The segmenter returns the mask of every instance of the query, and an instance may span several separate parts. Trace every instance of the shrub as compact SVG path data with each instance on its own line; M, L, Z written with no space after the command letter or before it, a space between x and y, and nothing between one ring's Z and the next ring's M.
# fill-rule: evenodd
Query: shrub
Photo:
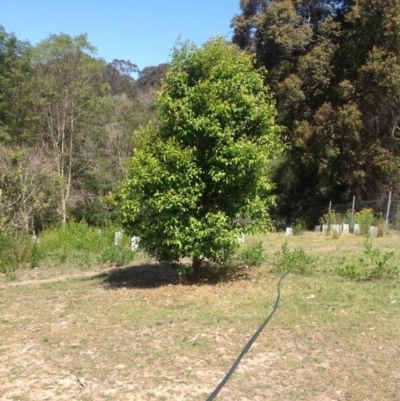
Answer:
M274 265L279 272L285 272L289 270L296 273L304 275L311 274L314 269L313 262L311 257L307 255L301 247L294 250L295 251L290 251L286 240L282 246L280 251L278 251L275 255Z
M389 251L391 252L386 251L382 253L381 250L372 247L372 241L370 238L365 241L364 245L365 249L364 252L367 257L368 255L368 261L363 261L363 265L367 267L365 274L365 279L369 280L374 279L379 279L385 276L391 277L398 274L398 268L393 265L390 265L389 262L394 256L394 251Z
M377 248L373 248L371 238L368 238L364 243L364 253L367 258L359 258L359 267L357 268L355 264L347 264L344 266L339 268L337 272L340 276L353 280L369 280L380 279L386 277L395 277L399 272L399 268L389 262L394 256L394 252L383 252Z
M355 213L354 218L354 223L359 224L360 224L360 233L363 235L369 235L369 230L371 225L373 225L374 219L374 214L372 209L368 208L365 208L360 211Z
M5 232L0 232L0 271L4 273L6 273L7 270L9 265L9 255L7 251L10 247L10 242L8 237Z
M300 235L302 234L307 230L305 222L301 219L297 219L295 223L292 228L292 234L295 235Z
M66 225L47 229L41 232L39 240L34 242L30 236L7 232L3 230L0 234L0 271L5 273L14 271L29 264L32 268L38 266L41 260L49 264L63 264L67 262L73 263L79 266L89 266L96 262L108 263L120 266L126 264L135 258L136 253L130 250L131 243L129 236L123 235L119 246L114 246L115 227L109 227L103 230L89 226L84 222L69 221Z
M30 237L19 233L3 231L0 235L0 270L6 273L14 271L19 268L24 266L28 262L31 250L32 245L32 241Z
M341 214L334 211L330 211L330 212L323 215L320 219L320 224L323 225L328 225L328 229L333 224L343 224L343 222L347 222L347 218Z
M331 238L334 239L339 239L341 234L341 232L335 229L332 229L331 232Z
M346 264L343 266L339 267L338 271L338 275L347 278L351 280L359 280L361 276L361 272L356 268L355 264Z
M24 265L28 262L32 245L32 240L29 236L23 235L15 234L11 236L11 244L10 249L11 259L16 268L24 267Z
M238 258L249 266L258 266L262 264L266 259L265 254L265 250L262 241L255 241L246 246L240 253Z

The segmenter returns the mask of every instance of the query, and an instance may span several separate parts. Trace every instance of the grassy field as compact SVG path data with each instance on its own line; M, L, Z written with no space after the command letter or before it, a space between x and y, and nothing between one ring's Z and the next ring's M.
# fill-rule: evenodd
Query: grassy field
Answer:
M235 278L212 284L205 282L193 284L182 282L176 273L144 259L123 268L110 268L88 264L53 266L45 265L36 269L18 270L12 277L0 275L0 400L205 400L219 383L251 336L270 313L276 297L276 285L282 273L276 267L282 259L283 234L272 233L246 240L246 244L261 240L266 250L266 260L261 267L248 269L244 266ZM346 265L362 266L381 261L386 252L394 251L394 255L384 264L388 266L400 266L400 235L394 232L387 236L373 240L372 247L380 252L371 257L365 254L365 238L342 234L336 238L324 234L308 233L287 239L290 252L301 247L308 256L302 275L290 274L283 283L280 306L269 324L257 340L219 396L219 400L314 400L323 401L400 400L400 278L395 277L366 281L347 280L336 273Z

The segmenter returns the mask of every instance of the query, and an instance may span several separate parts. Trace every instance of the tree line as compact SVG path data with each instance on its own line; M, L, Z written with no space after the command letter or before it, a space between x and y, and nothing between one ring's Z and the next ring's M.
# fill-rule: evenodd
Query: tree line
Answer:
M35 232L73 217L93 224L104 225L113 220L112 212L100 198L111 192L124 174L124 163L133 150L132 132L140 126L155 118L153 99L167 68L165 64L140 70L129 61L118 60L108 63L96 57L96 50L85 34L74 37L65 34L51 35L35 47L0 28L0 229L7 227L22 232Z
M375 198L388 191L395 191L399 188L400 135L400 1L394 0L240 0L241 13L232 19L233 42L255 55L257 64L267 69L266 84L270 86L275 96L279 122L284 128L284 137L288 145L287 150L275 167L279 214L308 217L315 221L315 213L320 214L320 206L333 199L337 202L346 202L354 195L363 199Z

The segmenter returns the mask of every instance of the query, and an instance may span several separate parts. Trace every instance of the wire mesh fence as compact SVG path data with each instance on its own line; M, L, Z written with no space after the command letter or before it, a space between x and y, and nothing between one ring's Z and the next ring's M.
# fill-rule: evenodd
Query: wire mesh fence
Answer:
M330 202L327 206L327 212L333 212L341 214L356 213L364 209L372 209L375 216L384 219L387 225L400 230L400 194L395 194L389 193L383 195L379 198L371 200L364 200L354 197L352 202L344 203L334 203Z

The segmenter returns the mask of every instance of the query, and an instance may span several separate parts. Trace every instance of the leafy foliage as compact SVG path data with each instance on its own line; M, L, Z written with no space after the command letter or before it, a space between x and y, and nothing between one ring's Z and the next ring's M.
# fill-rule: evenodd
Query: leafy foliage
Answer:
M372 226L375 220L376 220L374 216L373 210L368 208L364 208L360 212L356 212L354 216L354 222L358 224L360 224L360 230L361 234L368 235L369 235L369 231L371 224Z
M172 63L156 101L159 112L159 124L149 126L136 133L136 150L127 167L127 178L115 193L113 199L120 206L122 223L126 231L141 238L141 246L151 255L161 262L175 264L184 256L192 257L197 271L203 260L222 261L237 244L238 234L268 229L271 225L267 209L273 204L272 187L267 168L268 162L281 151L282 147L274 120L275 110L260 73L253 68L252 58L220 38L213 38L200 49L189 43L180 43L173 51ZM251 217L249 224L241 225L237 219Z
M63 223L67 221L67 203L71 196L74 182L81 169L90 164L85 151L91 142L88 138L98 120L96 116L99 111L104 111L102 101L108 90L108 85L102 80L103 62L92 57L96 50L89 42L86 35L79 35L74 37L64 34L50 35L48 39L41 42L32 50L32 56L35 67L35 79L40 98L37 109L40 117L40 124L37 139L46 144L45 148L49 156L55 161L54 168L64 181L60 191L60 211Z
M337 271L340 276L353 280L360 281L371 280L394 277L399 273L400 269L393 264L389 263L394 256L393 251L387 251L383 252L379 249L372 246L372 239L368 238L364 244L364 250L365 258L359 258L358 264L346 264L338 269Z
M31 48L28 41L19 41L14 34L8 34L0 24L0 129L0 144L14 142L20 146L30 137L30 132L35 125L37 121L34 114L33 107L37 99L31 79L33 70L30 60L30 52Z
M293 235L301 235L305 232L307 228L305 222L301 219L297 219L292 227L292 231Z
M136 258L137 252L131 251L130 246L130 238L124 234L120 245L114 245L115 226L101 230L91 227L87 223L81 222L69 221L66 225L46 229L41 232L38 239L34 240L29 236L11 230L5 231L0 231L0 271L10 275L19 268L36 267L46 265L73 263L75 267L86 268L98 263L120 266L125 265Z
M127 95L133 95L134 89L134 80L131 74L138 72L138 67L134 64L129 61L114 59L110 64L109 62L103 72L103 76L105 81L109 84L111 93L113 95L118 95L123 93Z
M305 253L304 249L300 247L290 252L289 246L287 240L282 244L281 251L278 251L275 255L274 265L279 272L293 271L295 273L305 275L311 274L313 271L313 261L311 257Z
M111 210L100 201L100 197L110 192L124 175L124 162L133 149L132 132L154 118L154 111L141 100L130 73L139 71L133 63L115 59L110 65L95 57L96 50L85 35L72 36L65 34L51 35L33 48L28 42L18 40L14 34L8 34L0 25L0 204L1 224L20 231L43 230L53 223L64 222L70 217L104 226L111 223L114 218ZM152 102L152 95L145 99Z
M307 218L309 224L318 217L320 211L318 205L329 199L346 200L355 194L364 198L399 188L399 176L400 154L399 137L400 61L399 30L400 8L397 0L322 1L312 0L252 0L240 2L242 13L232 20L234 31L233 41L243 48L255 53L259 64L265 66L269 72L265 79L273 90L277 100L278 122L287 128L283 131L290 146L286 160L276 167L275 179L278 183L277 189L280 208L278 214Z
M266 259L265 250L262 241L254 241L242 249L239 255L239 259L243 261L246 265L251 266L258 266L262 264Z

